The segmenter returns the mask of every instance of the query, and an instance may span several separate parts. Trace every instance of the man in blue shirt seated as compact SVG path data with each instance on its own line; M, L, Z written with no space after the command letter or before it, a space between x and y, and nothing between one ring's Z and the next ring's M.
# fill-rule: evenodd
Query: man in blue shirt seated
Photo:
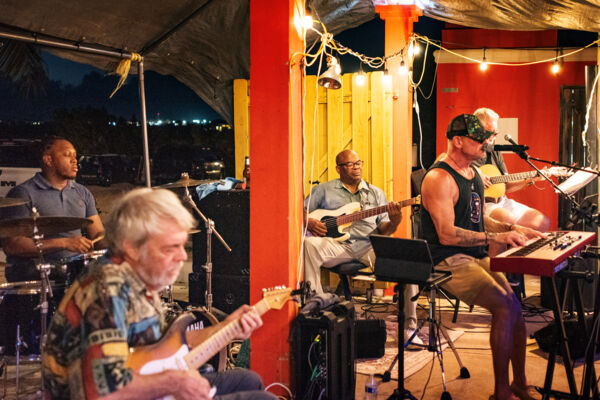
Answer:
M375 255L368 236L373 233L388 235L394 233L402 218L402 209L398 203L390 201L388 212L355 221L346 231L349 235L348 239L341 242L326 236L327 230L324 222L308 217L306 222L308 231L314 236L305 237L304 258L304 280L309 283L317 295L323 293L320 277L320 266L329 268L346 261L358 259L373 270ZM356 201L361 204L361 209L368 209L388 204L385 192L362 179L362 162L354 150L345 150L336 155L336 170L341 178L315 186L304 202L305 213L309 214L317 209L334 210ZM411 336L416 326L416 303L409 300L418 290L417 285L407 285L405 293L407 336ZM423 343L416 336L413 343Z
M20 198L28 202L25 206L9 207L3 210L3 219L10 219L31 217L31 211L34 206L41 217L77 217L89 219L93 222L85 227L86 235L82 235L81 229L64 232L53 235L46 235L40 243L45 262L60 262L76 255L88 252L94 248L93 239L103 236L104 228L95 206L95 199L88 189L74 181L78 171L76 150L68 140L58 137L50 137L42 142L40 161L42 172L10 190L6 197ZM2 246L7 256L6 277L8 281L38 280L40 275L36 269L34 261L40 253L32 238L27 236L17 236L3 239Z

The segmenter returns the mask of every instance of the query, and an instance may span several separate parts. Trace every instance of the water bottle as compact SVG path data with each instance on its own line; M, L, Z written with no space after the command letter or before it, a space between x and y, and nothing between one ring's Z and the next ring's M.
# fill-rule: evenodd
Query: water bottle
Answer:
M243 176L243 180L246 186L246 188L249 188L250 184L250 163L249 158L250 157L246 156L244 162Z
M377 398L378 384L374 374L371 374L365 384L365 391L364 400L376 400Z

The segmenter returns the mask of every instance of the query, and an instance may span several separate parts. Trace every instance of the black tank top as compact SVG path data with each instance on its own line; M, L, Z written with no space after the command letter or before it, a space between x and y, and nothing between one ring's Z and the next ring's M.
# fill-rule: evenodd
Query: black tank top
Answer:
M484 232L483 209L483 196L484 188L481 178L475 169L471 167L474 171L474 177L469 180L465 178L444 162L438 162L431 167L428 172L436 168L440 168L448 172L454 178L459 190L459 197L457 202L454 207L455 220L454 225L463 229L479 232ZM434 266L446 258L459 253L470 255L477 258L482 258L487 256L486 246L463 247L459 246L448 246L440 244L439 238L430 214L422 205L421 210L421 234L422 238L428 241L431 250Z

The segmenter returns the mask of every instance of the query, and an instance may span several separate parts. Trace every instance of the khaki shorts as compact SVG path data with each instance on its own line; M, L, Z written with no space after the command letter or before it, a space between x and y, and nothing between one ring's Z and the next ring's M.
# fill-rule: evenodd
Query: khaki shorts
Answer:
M449 291L456 297L470 305L473 305L475 300L481 291L491 285L495 282L504 287L508 284L504 274L490 270L490 258L486 257L482 259L478 259L468 255L462 254L457 254L447 258L434 267L439 270L452 272L452 279L442 286Z

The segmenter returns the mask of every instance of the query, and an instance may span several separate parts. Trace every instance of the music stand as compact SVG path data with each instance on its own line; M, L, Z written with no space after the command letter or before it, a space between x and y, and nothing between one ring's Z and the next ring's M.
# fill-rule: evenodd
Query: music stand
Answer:
M417 399L404 386L404 351L403 328L405 320L404 309L404 292L406 284L425 284L433 269L433 264L427 241L417 239L411 240L373 234L369 236L376 256L374 270L377 280L396 282L395 289L398 300L398 386L389 399Z
M441 344L437 330L443 334L455 355L461 369L461 378L469 378L469 372L463 365L450 338L435 318L435 300L437 291L441 285L452 278L450 272L437 272L433 270L433 262L428 244L425 240L415 239L404 239L372 234L370 238L376 256L374 272L377 280L396 282L395 290L398 301L398 355L386 373L388 375L397 359L398 365L398 387L389 398L394 400L401 399L416 399L404 386L404 348L409 344L425 322L430 322L429 343L428 350L437 353L440 361L444 391L441 396L442 400L451 399L450 395L446 390ZM405 344L403 339L404 313L404 289L406 284L418 284L430 291L430 303L429 318L423 322ZM416 300L417 296L410 300Z

